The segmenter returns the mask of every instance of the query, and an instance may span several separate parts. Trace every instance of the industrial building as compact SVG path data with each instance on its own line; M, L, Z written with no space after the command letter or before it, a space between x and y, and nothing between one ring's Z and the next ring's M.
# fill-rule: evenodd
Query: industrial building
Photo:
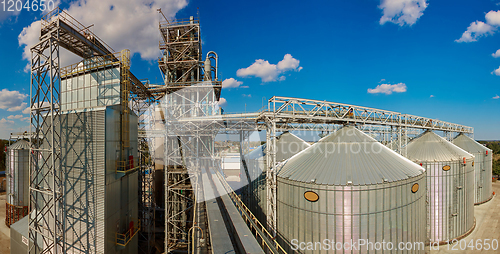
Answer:
M465 135L460 134L453 140L453 144L454 144L468 152L474 155L474 160L475 184L475 190L474 201L475 205L478 205L488 201L493 197L492 192L492 180L491 182L492 174L492 161L493 159L492 150L482 145L476 141Z
M371 242L379 242L389 239L394 242L426 242L425 211L426 195L425 191L426 181L426 173L423 168L394 152L366 134L351 126L347 126L323 138L312 146L282 163L277 174L278 233L283 242L283 246L293 246L292 239L302 242L317 242L321 239L328 239L335 243L357 242L364 240ZM326 249L303 250L297 253L332 253L325 245ZM412 250L407 253L424 253L423 244L421 250ZM295 253L291 248L286 253Z
M158 25L160 36L158 64L163 78L159 85L138 79L130 70L130 52L126 49L116 52L95 34L64 11L57 9L42 17L40 42L32 47L31 113L30 142L24 143L29 159L29 179L16 180L15 188L30 186L22 204L29 215L12 226L12 247L23 252L42 253L292 253L291 239L304 241L360 239L423 242L441 241L462 237L474 228L474 156L449 142L459 134L473 141L474 129L468 126L397 112L327 101L273 96L263 110L250 113L224 114L219 105L222 87L218 76L219 58L215 52L202 53L200 20L196 16L186 19L168 20L159 9L162 18ZM241 178L249 183L240 190L233 190L223 172L223 156L229 149L215 141L221 135L237 136L239 147L228 147L237 151L241 161ZM83 59L67 67L59 67L60 52L64 48ZM250 134L265 132L265 143L251 151L248 145ZM322 138L312 146L294 133L298 131L319 134ZM353 152L347 148L367 145L378 153ZM327 153L328 146L337 147L336 153ZM481 197L492 191L484 187ZM404 253L423 253L422 249ZM8 201L19 207L19 201Z
M7 197L6 202L6 217L5 224L10 227L10 226L28 214L29 194L29 156L30 148L29 143L25 140L18 140L17 142L6 148L6 180L7 184L6 193Z
M474 156L448 141L431 131L426 131L420 136L412 140L407 146L407 158L427 169L427 212L428 216L427 221L427 235L431 242L444 242L462 238L471 232L475 226L474 217Z
M256 216L261 223L266 224L266 208L267 193L266 184L266 145L265 144L256 148L245 156L243 160L243 172L245 186L243 190L244 199L243 200L247 206L251 209L252 213ZM286 160L310 146L308 143L290 132L285 132L276 138L276 146L277 144L276 156L278 161L282 161Z

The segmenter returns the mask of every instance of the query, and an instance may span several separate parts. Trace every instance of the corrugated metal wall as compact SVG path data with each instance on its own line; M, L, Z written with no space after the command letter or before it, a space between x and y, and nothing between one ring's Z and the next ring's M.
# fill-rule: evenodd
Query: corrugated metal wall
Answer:
M65 174L65 190L66 214L65 212L66 245L68 252L111 253L137 253L137 236L124 248L118 248L115 243L116 233L123 233L127 231L130 221L138 218L138 176L137 172L126 175L116 173L116 164L120 150L119 130L120 126L120 106L110 106L97 110L62 114L63 140L63 170ZM138 165L137 147L138 143L137 116L130 114L130 153L134 158L134 166Z
M29 146L23 149L14 147L15 144L7 149L6 157L7 181L7 197L6 202L12 205L19 206L28 206L29 202ZM25 141L21 142L29 143Z
M422 162L422 166L427 169L428 217L428 236L431 241L436 242L449 240L461 236L471 229L474 223L474 169L472 165L473 159L468 159L465 167L461 161L437 162ZM449 170L442 170L446 166L450 166Z
M81 73L73 75L69 75L61 79L61 111L104 106L116 105L120 104L120 71L119 66L115 68L103 68L100 70L85 74Z
M104 212L104 176L102 172L105 166L104 158L105 154L104 146L105 142L105 110L99 110L95 111L78 112L61 115L62 131L62 164L65 180L65 218L66 244L68 251L95 252L99 253L105 240L100 237L99 227L103 222L99 219Z
M291 249L290 242L295 239L299 242L322 242L326 239L332 242L348 243L352 241L357 242L361 239L374 243L391 242L396 246L401 242L424 242L426 238L425 225L426 218L425 207L425 192L426 180L425 173L416 177L396 182L373 185L357 186L340 186L322 185L294 181L278 177L278 229L281 238L287 242L289 246L288 253L296 253ZM376 253L375 250L367 251L366 247L356 250L326 250L324 245L322 249L317 247L313 250L306 250L302 253ZM315 191L320 199L316 202L311 202L305 199L303 194L307 191ZM408 251L394 251L389 253L424 253L423 249ZM419 184L420 188L416 193L412 193L412 187L415 183Z

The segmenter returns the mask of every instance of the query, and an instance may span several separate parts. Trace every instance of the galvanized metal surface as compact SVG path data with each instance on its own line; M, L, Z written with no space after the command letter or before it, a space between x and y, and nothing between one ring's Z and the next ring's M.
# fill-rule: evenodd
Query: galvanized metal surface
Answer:
M6 159L7 196L6 203L16 206L29 206L29 159L30 151L29 142L23 140L19 140L7 148Z
M206 209L209 232L210 236L209 240L213 251L213 253L235 253L235 251L225 224L222 216L221 211L216 199L217 197L214 193L214 188L210 183L209 177L206 171L203 169L202 177L204 198L206 205Z
M287 161L283 163L278 172L279 177L295 181L307 183L312 182L317 184L334 185L363 185L378 184L386 182L394 182L421 175L422 168L389 149L371 137L353 127L344 127L338 131L325 137L309 148L294 156Z
M138 176L136 172L125 175L116 172L117 156L119 151L120 105L97 109L62 114L63 135L62 139L64 144L62 148L64 156L62 160L62 166L64 170L65 200L65 247L68 252L115 253L137 253L137 237L133 238L124 250L117 249L115 242L116 233L126 232L129 226L129 222L138 218L137 206L138 202ZM137 116L130 114L130 154L134 159L134 166L137 166Z
M492 167L493 155L492 150L484 146L473 139L465 135L461 134L453 140L453 144L454 144L475 156L474 162L475 180L475 188L474 203L476 204L484 202L488 200L492 197Z
M28 231L28 217L26 216L10 226L10 253L18 253L23 254L28 252L28 244L32 246L33 242L29 240Z
M267 204L266 181L266 173L265 175L266 167L266 143L256 148L246 155L244 158L249 172L250 180L247 187L247 191L248 197L245 202L247 206L263 225L265 224L267 211L266 202ZM292 133L286 132L278 136L276 143L277 148L276 153L276 157L278 161L283 161L311 146L306 142Z
M432 242L445 241L453 239L463 235L474 226L474 168L472 165L475 157L432 132L427 132L410 142L407 147L408 157L415 162L422 165L427 171L427 236Z
M412 140L407 146L407 158L413 161L419 160L422 161L446 161L461 160L464 156L468 159L474 157L470 153L455 145L431 131L426 131L420 136Z
M61 111L79 109L94 107L107 106L120 104L120 67L104 69L102 70L92 72L92 73L72 75L67 76L61 79ZM93 58L84 61L76 68L84 68L92 64ZM110 67L114 66L110 63L108 63Z
M385 241L396 245L400 242L426 242L425 218L425 196L426 174L425 170L380 144L374 146L381 149L381 156L361 150L356 154L350 150L346 153L344 147L348 144L355 146L364 142L374 143L370 137L351 127L345 127L343 132L339 130L288 160L278 173L277 184L277 215L278 234L282 241L290 246L293 239L297 242L323 242L326 238L331 244L357 242L362 239L373 243ZM314 149L325 145L327 143L342 144L341 156L326 153L325 150ZM326 250L328 246L324 245L313 250L304 250L303 253L351 253L350 249ZM310 201L305 198L305 192L312 191L318 195L318 201ZM422 245L421 250L395 251L390 253L424 253ZM351 252L353 253L375 253L375 250L368 251L364 250ZM421 187L415 192L411 192L416 183ZM398 171L389 165L397 165ZM380 181L384 178L392 179L389 181ZM290 248L288 253L296 253ZM342 177L339 181L334 176ZM314 163L316 159L323 162ZM346 172L343 177L340 171ZM351 135L347 135L347 129ZM353 182L347 185L347 181ZM333 156L334 160L329 160ZM367 159L373 157L377 159Z

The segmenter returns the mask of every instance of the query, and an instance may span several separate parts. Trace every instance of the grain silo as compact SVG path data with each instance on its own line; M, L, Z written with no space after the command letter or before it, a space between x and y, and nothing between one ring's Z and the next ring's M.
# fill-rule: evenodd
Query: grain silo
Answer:
M474 228L474 170L473 166L474 156L448 141L431 131L427 131L419 137L414 139L407 146L407 158L427 169L427 197L428 205L427 210L428 238L432 242L443 242L463 236L469 233Z
M288 245L288 252L292 254L296 244L312 242L314 250L300 250L304 253L334 253L333 248L339 253L373 253L381 247L375 243L391 242L393 253L424 253L423 245L426 239L425 222L425 199L426 173L424 169L388 148L354 127L347 126L323 138L315 144L281 164L278 168L277 177L277 220L279 239ZM409 251L395 251L399 242L423 243ZM351 241L360 244L362 240L367 243L356 250L348 248ZM325 238L330 244L329 248L324 244ZM338 244L348 243L347 248Z
M266 173L266 143L256 148L245 156L245 161L248 172L248 176L245 171L246 178L250 178L249 183L246 190L248 194L245 201L252 212L259 220L265 226L267 206ZM278 162L283 161L311 146L309 144L300 138L293 134L288 132L286 132L277 137L276 144L276 161Z
M463 134L459 134L453 141L454 144L475 156L474 160L475 182L475 187L474 204L480 204L489 201L492 197L492 150L484 146L477 142L473 139Z
M6 203L6 217L5 222L8 227L28 214L29 198L29 157L30 149L29 142L24 140L20 140L9 146L6 150L7 192Z

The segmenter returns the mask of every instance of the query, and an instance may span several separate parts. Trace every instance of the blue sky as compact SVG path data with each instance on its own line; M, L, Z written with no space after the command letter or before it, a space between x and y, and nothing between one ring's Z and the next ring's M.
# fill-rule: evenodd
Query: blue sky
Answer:
M220 80L226 80L222 95L226 102L224 107L227 112L255 111L261 108L263 99L267 100L274 95L333 101L390 110L448 121L475 127L475 139L500 139L500 78L494 71L500 67L500 58L492 56L500 47L500 11L500 1L371 0L331 1L188 1L181 0L141 1L89 0L85 2L60 2L62 6L85 25L95 24L95 33L117 51L129 47L133 53L132 70L138 78L148 78L154 83L161 83L161 76L156 63L158 34L154 31L157 26L156 8L161 8L169 18L185 18L200 13L204 54L210 50L218 52ZM29 100L29 74L23 72L28 60L22 59L26 44L35 39L36 26L21 31L40 18L41 13L23 10L19 13L8 13L0 11L0 35L1 39L0 68L3 77L0 86L0 138L8 137L8 133L28 129L27 115L22 112ZM78 59L69 57L64 59L69 63Z

